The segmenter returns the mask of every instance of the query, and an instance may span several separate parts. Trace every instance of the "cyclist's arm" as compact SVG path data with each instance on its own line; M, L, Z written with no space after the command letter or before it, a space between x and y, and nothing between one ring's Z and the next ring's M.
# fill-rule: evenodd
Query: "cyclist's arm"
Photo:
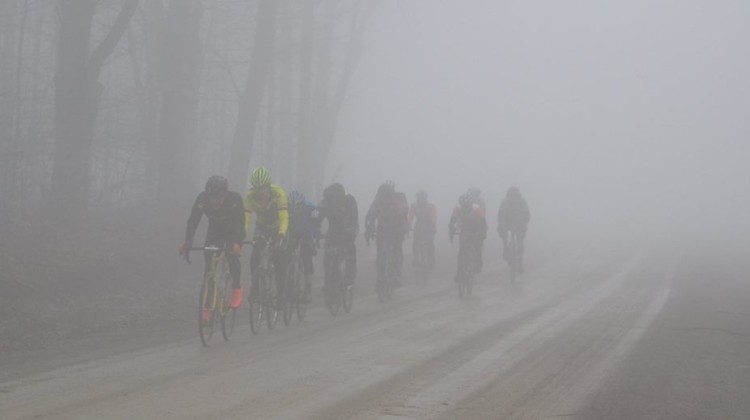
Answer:
M353 196L349 195L347 197L351 208L352 216L352 240L356 238L358 234L359 230L358 213L358 206L356 200Z
M197 228L204 213L204 194L202 191L197 197L192 207L190 215L188 219L185 237L185 243L190 245L193 241Z
M455 230L456 224L458 220L460 211L457 207L453 212L450 219L448 227L449 229L449 233L452 237L455 233Z
M231 223L232 227L231 240L233 243L242 244L246 236L245 225L245 210L242 198L238 193L231 193L230 199L233 201L232 206Z
M252 215L253 201L252 192L248 192L245 197L244 202L244 226L246 234L250 233L252 229L253 218Z
M283 237L286 237L288 229L289 222L288 203L286 194L284 190L277 186L278 196L278 215L279 225L278 234Z

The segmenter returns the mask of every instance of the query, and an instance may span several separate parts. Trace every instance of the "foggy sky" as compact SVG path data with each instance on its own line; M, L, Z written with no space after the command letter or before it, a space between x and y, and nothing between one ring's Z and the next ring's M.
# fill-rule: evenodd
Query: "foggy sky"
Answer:
M488 202L489 219L493 219L502 194L512 185L519 185L530 203L536 227L559 231L590 230L695 234L734 231L750 232L749 146L750 122L750 3L742 1L520 1L474 0L469 2L424 0L401 1L383 0L369 27L366 48L344 110L335 153L329 166L329 174L343 164L341 178L360 196L361 206L368 205L379 183L390 178L412 198L417 188L424 188L441 204L442 225L460 193L472 185L480 186Z

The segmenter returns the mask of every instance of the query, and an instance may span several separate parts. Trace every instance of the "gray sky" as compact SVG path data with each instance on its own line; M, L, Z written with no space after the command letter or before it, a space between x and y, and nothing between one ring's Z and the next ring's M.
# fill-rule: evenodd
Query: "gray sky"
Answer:
M342 118L338 156L348 156L342 176L359 194L362 207L368 205L378 184L389 177L412 198L416 188L425 188L443 204L443 216L468 185L479 185L487 199L491 218L502 195L510 185L518 185L527 197L538 225L552 229L564 224L577 229L611 226L648 230L704 225L712 230L728 228L714 224L732 219L731 228L750 231L750 147L750 1L488 1L384 0L370 24L366 50ZM332 168L341 162L335 156Z

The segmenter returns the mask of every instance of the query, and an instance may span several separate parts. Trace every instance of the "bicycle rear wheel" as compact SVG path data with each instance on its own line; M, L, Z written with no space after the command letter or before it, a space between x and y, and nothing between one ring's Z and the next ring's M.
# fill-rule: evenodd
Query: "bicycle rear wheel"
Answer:
M511 282L513 282L516 280L518 272L518 259L517 254L518 254L515 242L512 239L509 245L510 247L508 252L508 256L509 274Z
M212 336L215 319L213 307L213 288L209 287L210 281L203 281L201 288L199 302L199 312L198 316L199 330L199 335L203 346L207 346Z
M300 279L302 279L304 275L298 263L295 263L294 269L295 273L296 283L295 302L296 311L298 322L302 322L306 316L308 305L307 301L303 297L304 292L300 291L301 285Z
M262 283L260 285L261 279L258 279L259 283L258 292L256 293L251 292L250 298L248 300L250 325L252 334L256 334L259 333L264 319L264 311L262 302L265 298Z
M286 270L287 274L285 280L284 290L282 295L280 298L281 300L282 316L285 326L289 326L290 323L295 311L295 304L298 299L297 295L298 289L297 283L299 279L297 278L294 266L296 265L296 259L293 258Z
M345 313L350 313L353 305L353 285L349 284L342 287L342 305Z
M338 315L340 308L341 301L340 296L340 286L338 281L336 281L326 287L325 302L328 308L331 315L334 316Z

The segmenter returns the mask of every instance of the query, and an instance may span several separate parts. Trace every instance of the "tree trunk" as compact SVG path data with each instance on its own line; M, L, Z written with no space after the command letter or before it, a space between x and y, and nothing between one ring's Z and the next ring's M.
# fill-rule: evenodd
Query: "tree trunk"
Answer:
M81 219L87 214L93 135L100 96L103 88L98 79L105 60L113 51L123 34L137 6L137 0L128 0L119 14L113 27L101 43L89 56L89 45L91 37L91 26L97 4L96 0L68 0L59 4L61 18L57 56L55 111L55 132L56 138L49 206L50 214L65 220Z
M230 184L235 186L234 188L240 190L245 186L259 112L262 104L273 54L276 31L276 25L278 4L278 0L260 0L254 44L246 85L239 99L238 114L230 155L229 172Z
M297 150L298 174L298 185L301 190L310 195L314 194L314 188L309 176L314 169L315 161L311 158L314 151L314 145L312 133L312 101L313 57L315 42L315 2L309 1L304 2L302 29L300 39L300 84L298 118L298 146Z
M194 122L196 118L202 58L200 35L201 3L197 0L171 0L162 27L162 37L160 59L160 84L162 96L159 126L159 139L158 156L159 166L158 195L164 215L174 215L176 211L185 207L183 201L194 189L198 167L195 155L196 127Z

